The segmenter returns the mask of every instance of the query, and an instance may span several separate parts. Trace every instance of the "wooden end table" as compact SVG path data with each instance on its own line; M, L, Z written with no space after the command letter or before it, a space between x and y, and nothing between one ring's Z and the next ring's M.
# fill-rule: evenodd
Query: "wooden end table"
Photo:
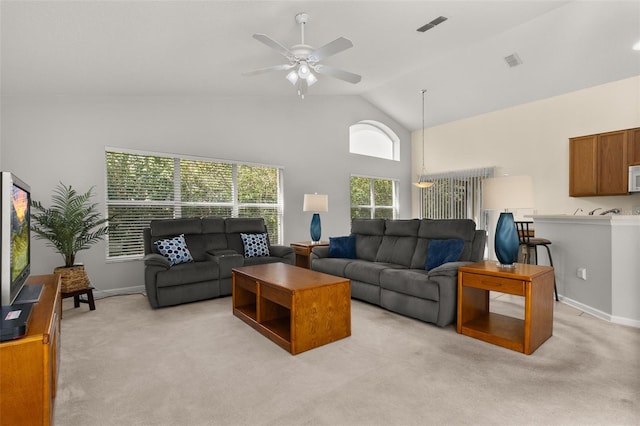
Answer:
M475 338L529 355L531 354L552 335L554 300L554 268L546 266L515 263L515 268L499 268L495 261L484 261L464 266L459 268L458 285L457 332ZM489 296L490 291L516 295L524 297L524 320L496 313L490 311Z
M291 243L290 246L294 249L295 257L295 265L301 267L305 268L310 269L311 263L311 252L314 247L324 246L328 246L330 242L322 241L315 243L311 241L305 241L303 242L299 242Z

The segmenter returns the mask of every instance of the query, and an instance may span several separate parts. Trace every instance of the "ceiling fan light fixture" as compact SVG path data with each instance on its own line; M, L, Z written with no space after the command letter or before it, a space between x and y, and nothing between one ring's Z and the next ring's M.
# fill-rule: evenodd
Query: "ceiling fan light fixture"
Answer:
M300 61L300 64L298 70L298 74L300 78L306 79L310 73L310 69L306 61Z
M309 72L309 74L306 79L308 87L316 83L318 80L313 73Z
M298 80L298 74L297 70L292 70L286 75L286 79L293 85L295 86Z

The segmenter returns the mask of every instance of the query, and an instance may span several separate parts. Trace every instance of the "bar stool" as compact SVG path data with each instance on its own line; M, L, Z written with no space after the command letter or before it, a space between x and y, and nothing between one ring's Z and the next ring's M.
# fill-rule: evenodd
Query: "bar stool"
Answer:
M520 246L524 246L526 250L524 257L524 263L531 264L530 250L533 249L535 253L535 264L538 264L538 259L537 250L538 246L542 246L546 248L548 255L550 266L553 267L553 262L549 245L552 244L550 240L544 238L532 237L533 229L529 230L529 225L534 222L524 221L517 221L515 222L519 239ZM559 300L556 286L555 271L554 273L554 285L555 301Z

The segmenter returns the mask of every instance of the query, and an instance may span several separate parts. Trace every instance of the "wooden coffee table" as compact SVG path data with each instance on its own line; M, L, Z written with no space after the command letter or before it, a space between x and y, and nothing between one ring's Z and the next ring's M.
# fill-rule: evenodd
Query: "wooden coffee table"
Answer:
M233 314L280 346L294 355L346 337L351 336L350 289L350 280L282 263L269 264L240 267L232 269L232 292Z

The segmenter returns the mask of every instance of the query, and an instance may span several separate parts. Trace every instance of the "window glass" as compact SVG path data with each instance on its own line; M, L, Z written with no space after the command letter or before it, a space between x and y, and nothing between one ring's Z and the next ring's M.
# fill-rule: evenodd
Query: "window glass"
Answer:
M224 217L264 217L272 244L279 244L282 237L282 193L281 189L282 169L277 167L252 165L216 160L182 158L169 154L130 152L108 148L106 152L107 200L107 214L115 228L108 236L108 259L140 258L144 253L142 230L154 219L215 216Z
M350 126L350 138L349 147L350 153L365 155L380 158L399 161L399 138L390 128L383 124L372 120L365 120Z
M360 176L351 176L350 183L351 218L383 218L394 219L397 215L397 198L396 194L397 182L390 179L362 177Z

